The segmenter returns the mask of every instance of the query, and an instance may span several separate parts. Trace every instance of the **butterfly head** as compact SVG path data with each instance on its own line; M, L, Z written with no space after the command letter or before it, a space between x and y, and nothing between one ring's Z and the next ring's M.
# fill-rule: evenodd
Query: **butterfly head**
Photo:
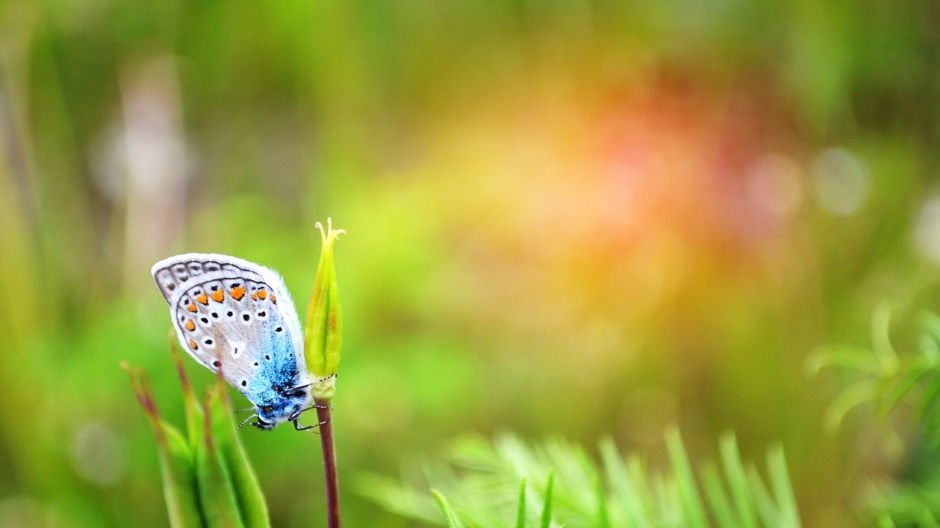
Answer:
M305 388L298 388L276 393L276 397L256 407L257 420L251 424L263 430L273 429L277 425L286 421L294 421L306 410L311 399L309 391Z

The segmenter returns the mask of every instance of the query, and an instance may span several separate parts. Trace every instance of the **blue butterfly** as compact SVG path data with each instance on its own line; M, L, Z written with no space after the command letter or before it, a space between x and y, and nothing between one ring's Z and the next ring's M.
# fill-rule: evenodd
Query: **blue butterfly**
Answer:
M305 430L316 426L302 426L297 422L302 412L312 409L310 387L312 383L305 362L303 351L303 337L295 308L282 279L272 270L232 256L190 253L171 257L156 263L150 271L169 308L181 346L198 362L215 373L221 369L224 379L248 398L255 407L255 413L242 424L256 417L252 425L268 431L284 421L291 421L297 430Z

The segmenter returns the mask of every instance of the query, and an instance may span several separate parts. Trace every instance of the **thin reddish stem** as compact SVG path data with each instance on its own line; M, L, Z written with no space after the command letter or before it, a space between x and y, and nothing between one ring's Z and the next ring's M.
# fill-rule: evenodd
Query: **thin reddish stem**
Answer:
M317 413L320 424L319 430L323 455L326 489L328 528L340 528L340 507L337 470L332 418L332 410L330 406L330 401L314 400L318 404Z

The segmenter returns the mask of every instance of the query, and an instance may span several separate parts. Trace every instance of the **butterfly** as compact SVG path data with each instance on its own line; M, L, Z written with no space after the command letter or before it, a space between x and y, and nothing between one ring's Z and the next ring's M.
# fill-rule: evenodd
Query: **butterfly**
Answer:
M258 418L252 425L267 431L286 421L292 422L296 430L305 430L316 426L302 426L297 422L302 413L313 408L309 387L320 380L312 383L303 354L303 337L295 308L282 279L275 271L241 259L225 255L192 253L174 256L157 262L151 269L152 276L168 305L181 346L199 363L214 372L220 371L225 380L244 395L255 407L255 413L242 423Z

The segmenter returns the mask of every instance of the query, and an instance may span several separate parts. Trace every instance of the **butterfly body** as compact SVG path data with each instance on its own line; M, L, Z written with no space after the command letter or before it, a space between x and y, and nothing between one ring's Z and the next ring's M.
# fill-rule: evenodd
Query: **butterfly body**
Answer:
M182 347L199 363L222 376L255 405L258 420L252 424L268 430L285 421L292 421L299 430L297 420L310 402L310 378L303 356L303 338L295 309L281 278L272 270L237 258L224 255L190 253L167 258L155 264L151 271L157 285L170 307L171 316Z

